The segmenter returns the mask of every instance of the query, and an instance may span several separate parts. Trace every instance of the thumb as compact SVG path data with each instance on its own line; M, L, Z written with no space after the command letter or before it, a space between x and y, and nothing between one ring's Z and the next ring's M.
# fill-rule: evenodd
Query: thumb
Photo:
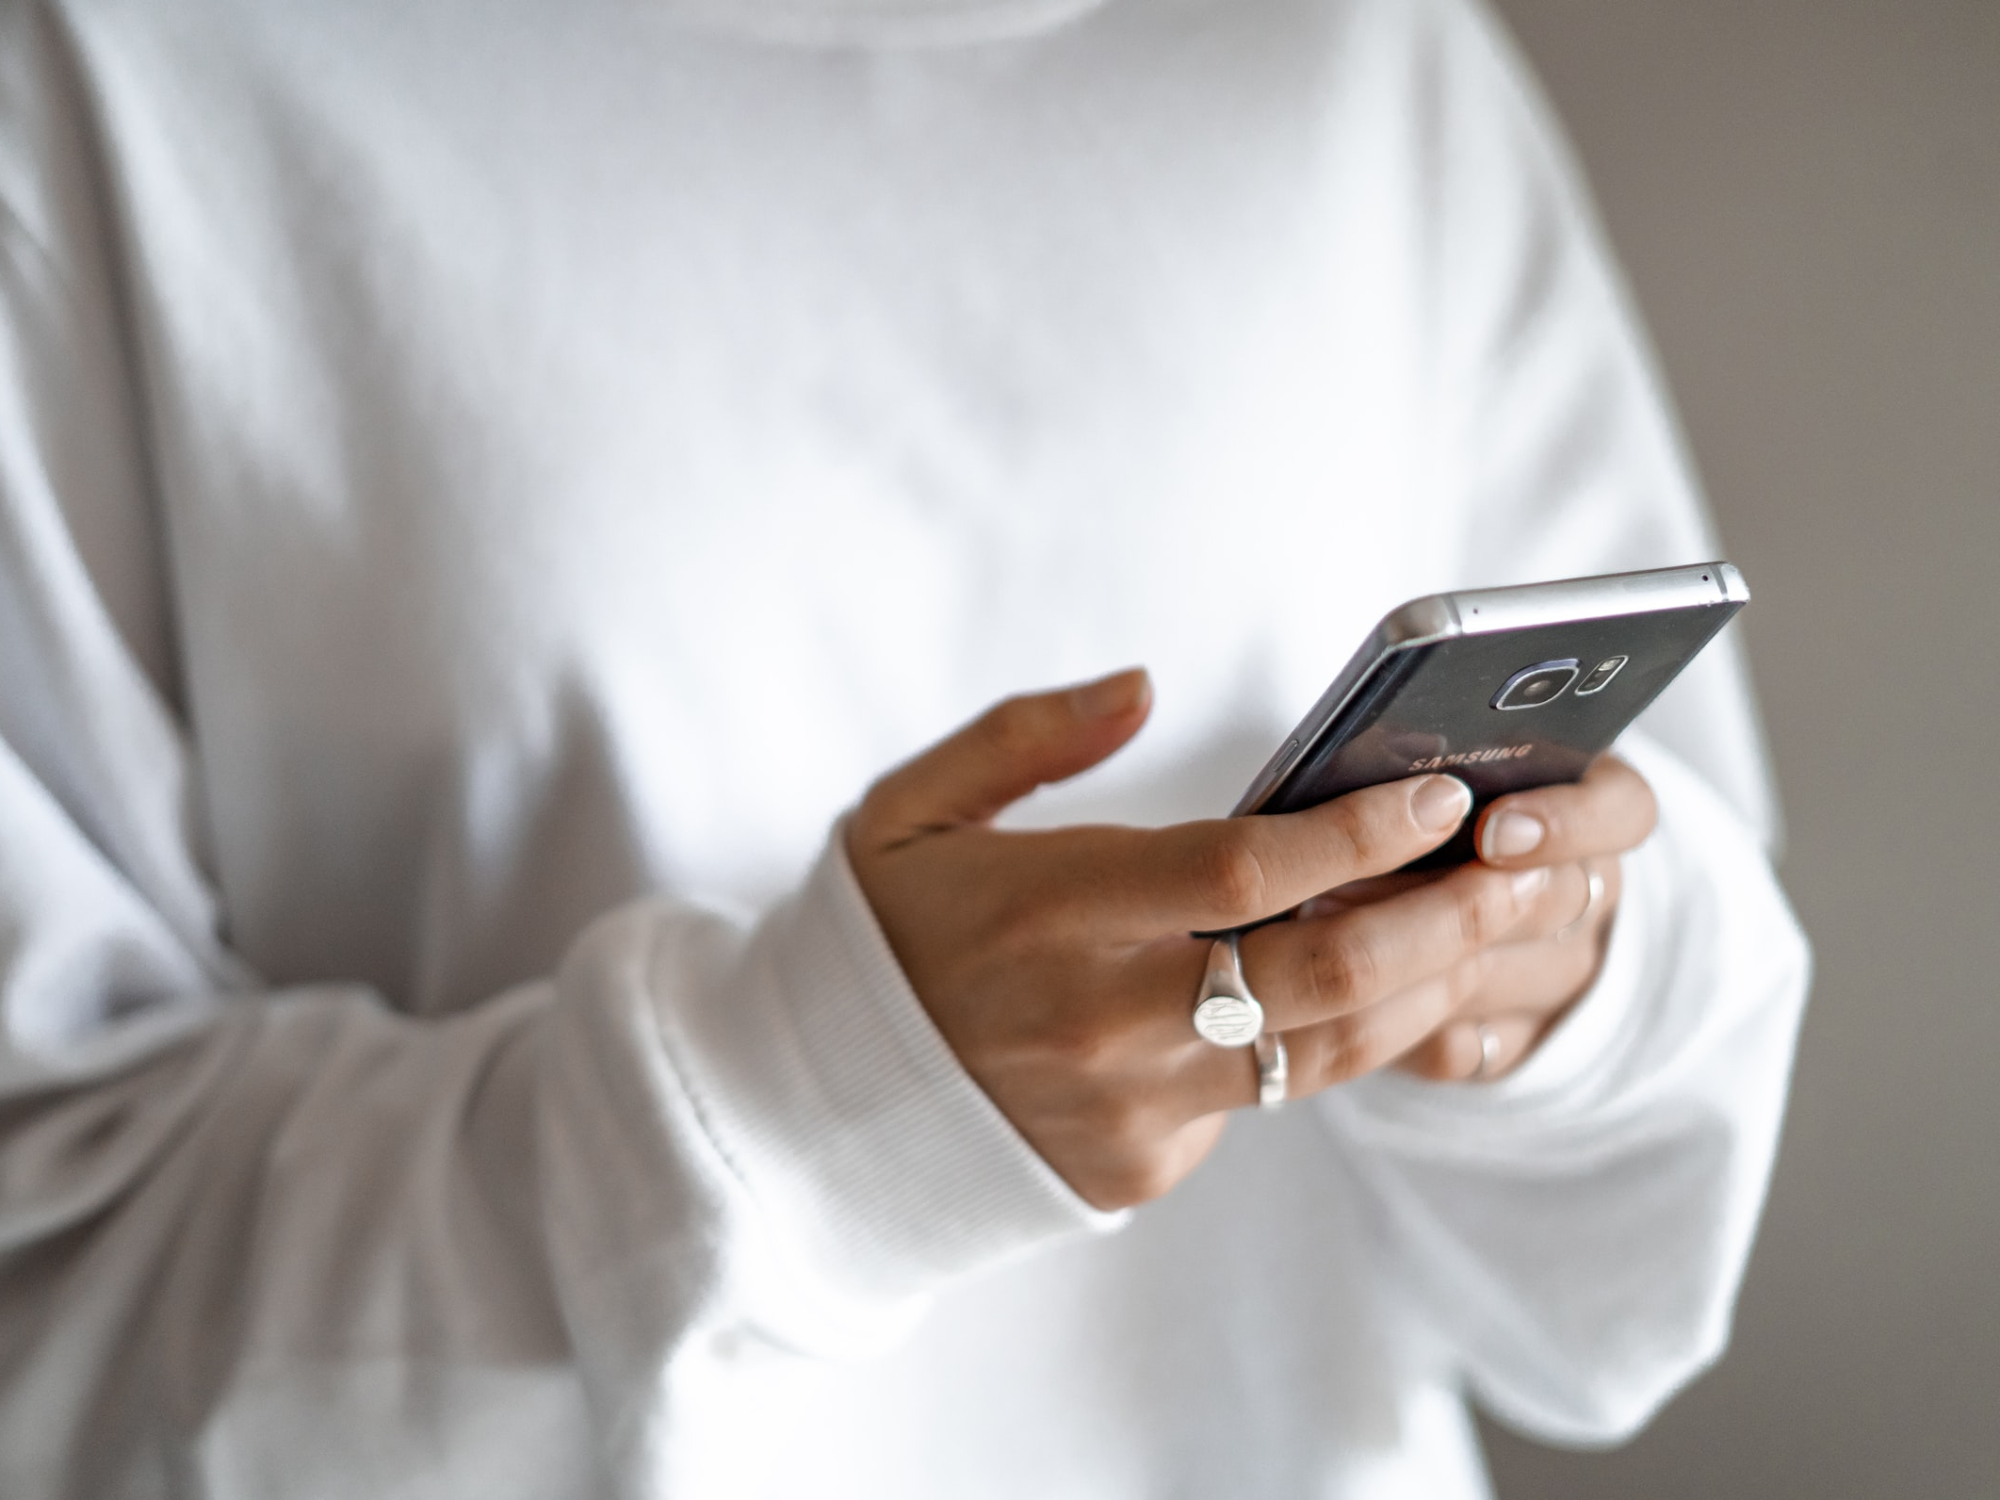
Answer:
M1143 668L1132 668L1070 688L1008 699L875 783L854 815L850 830L860 848L886 848L943 828L987 822L1001 810L1039 786L1067 779L1103 761L1130 740L1147 718L1152 700L1150 681Z

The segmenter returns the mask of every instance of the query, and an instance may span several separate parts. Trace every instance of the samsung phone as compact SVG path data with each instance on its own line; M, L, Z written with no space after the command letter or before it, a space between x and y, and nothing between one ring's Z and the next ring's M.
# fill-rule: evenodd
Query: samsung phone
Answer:
M1418 863L1431 866L1470 859L1478 809L1503 794L1576 779L1750 599L1747 587L1735 566L1718 563L1429 596L1411 601L1387 615L1254 780L1231 815L1297 811L1371 784L1433 771L1460 777L1474 792L1474 812L1448 844Z

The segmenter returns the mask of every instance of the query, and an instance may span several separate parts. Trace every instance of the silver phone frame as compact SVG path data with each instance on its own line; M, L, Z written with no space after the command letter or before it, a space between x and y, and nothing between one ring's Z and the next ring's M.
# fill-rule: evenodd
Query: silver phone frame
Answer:
M1724 560L1709 563L1424 596L1407 602L1385 616L1254 779L1229 816L1255 815L1281 784L1285 774L1312 751L1381 661L1396 651L1451 639L1575 621L1615 618L1694 607L1747 604L1751 594L1738 569Z

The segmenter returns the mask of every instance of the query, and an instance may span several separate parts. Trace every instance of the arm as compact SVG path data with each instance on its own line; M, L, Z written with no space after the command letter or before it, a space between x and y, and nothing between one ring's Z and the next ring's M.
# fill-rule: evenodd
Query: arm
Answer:
M89 1496L193 1487L256 1494L287 1484L385 1491L421 1471L465 1489L578 1493L598 1457L627 1472L651 1462L666 1426L691 1427L677 1393L746 1338L835 1353L891 1338L938 1281L1043 1240L1100 1225L965 1078L903 981L835 846L792 897L753 925L680 899L634 902L577 934L557 972L446 1019L417 1019L358 983L272 984L229 949L226 905L208 871L198 790L204 770L178 687L216 664L177 661L133 334L122 315L107 183L90 164L88 109L51 22L12 5L0 12L0 1492Z
M1622 863L1623 891L1602 965L1590 990L1519 1071L1498 1084L1454 1088L1383 1074L1326 1097L1323 1108L1394 1228L1395 1277L1483 1398L1501 1415L1553 1437L1596 1441L1624 1436L1719 1351L1770 1168L1806 971L1806 949L1768 865L1775 819L1739 658L1725 637L1662 697L1620 749L1653 787L1658 831ZM1461 577L1484 584L1703 560L1717 553L1630 312L1551 127L1506 48L1481 18L1450 5L1436 8L1437 111L1424 121L1426 159L1437 164L1438 404L1463 518Z

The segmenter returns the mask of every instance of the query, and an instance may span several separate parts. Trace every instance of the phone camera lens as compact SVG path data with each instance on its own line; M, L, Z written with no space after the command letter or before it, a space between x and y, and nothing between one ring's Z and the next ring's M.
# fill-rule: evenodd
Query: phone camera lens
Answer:
M1629 659L1625 655L1611 657L1598 663L1576 686L1575 695L1580 697L1593 695L1607 687Z
M1522 669L1509 678L1492 701L1492 707L1501 710L1523 710L1542 706L1558 698L1578 675L1579 663L1575 658L1538 663Z

